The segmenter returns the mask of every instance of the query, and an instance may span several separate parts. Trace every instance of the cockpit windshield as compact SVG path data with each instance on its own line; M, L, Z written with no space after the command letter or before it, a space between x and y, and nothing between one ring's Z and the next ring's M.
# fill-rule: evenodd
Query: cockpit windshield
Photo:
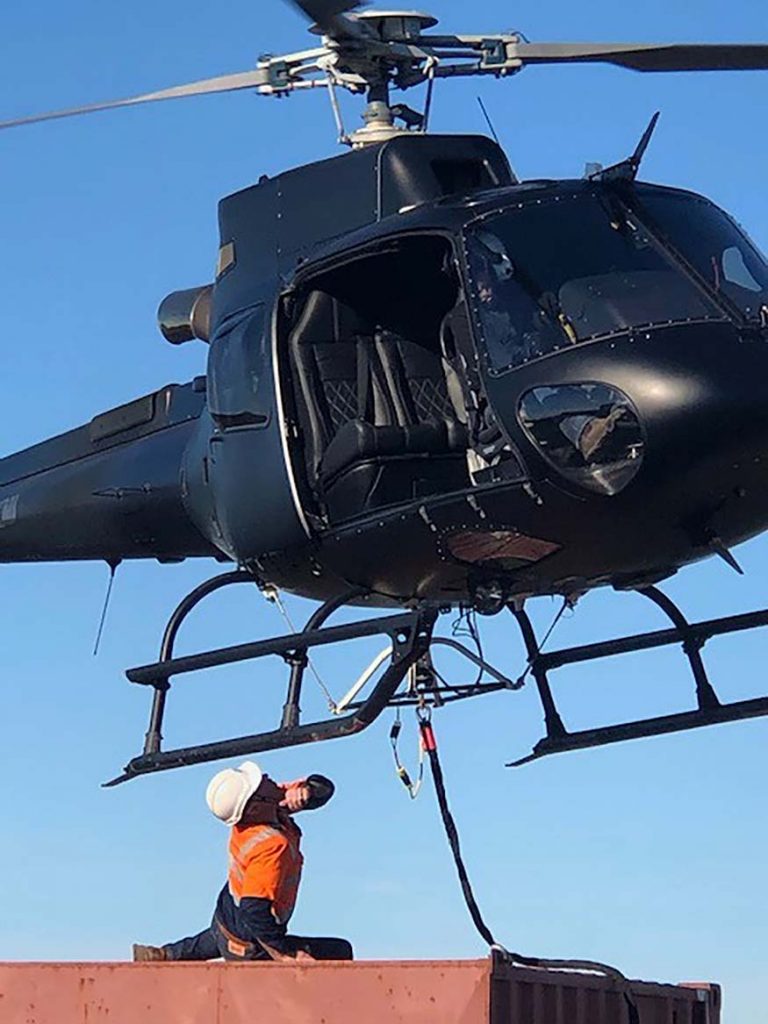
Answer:
M603 335L654 324L723 319L727 314L705 287L658 239L658 232L645 226L642 219L606 190L528 201L478 222L467 231L467 248L475 315L483 337L491 372L500 372L565 347Z

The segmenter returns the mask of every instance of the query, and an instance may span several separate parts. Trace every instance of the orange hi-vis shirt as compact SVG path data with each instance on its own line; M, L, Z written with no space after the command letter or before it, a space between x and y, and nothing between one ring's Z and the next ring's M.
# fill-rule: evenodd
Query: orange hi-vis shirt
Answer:
M239 906L242 899L251 897L267 899L271 902L272 914L278 923L285 924L290 918L294 908L301 876L303 857L300 851L301 830L290 818L278 824L234 825L230 837L228 887L235 905Z

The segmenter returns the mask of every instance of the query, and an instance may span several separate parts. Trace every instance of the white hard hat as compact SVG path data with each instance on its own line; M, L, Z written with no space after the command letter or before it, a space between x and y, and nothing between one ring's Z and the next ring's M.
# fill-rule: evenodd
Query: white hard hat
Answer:
M206 792L207 805L214 815L228 825L234 825L238 823L250 798L256 791L261 783L263 776L262 771L256 763L247 761L236 768L227 768L217 773L209 782Z

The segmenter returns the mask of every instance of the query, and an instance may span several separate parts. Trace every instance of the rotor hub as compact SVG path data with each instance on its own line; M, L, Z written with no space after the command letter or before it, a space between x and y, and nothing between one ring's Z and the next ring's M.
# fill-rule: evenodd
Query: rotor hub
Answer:
M385 42L416 42L425 30L435 27L438 23L438 18L422 12L386 11L369 10L356 13L353 17L372 29L378 38Z
M604 63L643 72L753 70L768 69L768 44L570 43L529 43L519 32L435 35L429 32L439 20L427 12L402 10L359 10L364 0L289 0L313 25L312 31L323 38L316 47L282 55L263 54L255 68L120 99L1 121L0 129L156 101L252 89L262 95L281 97L299 89L328 88L341 142L359 145L408 130L427 132L433 87L438 80L454 77L486 76L501 79L513 76L531 64ZM368 98L364 127L351 136L345 133L335 92L339 88ZM424 109L421 114L402 104L390 107L390 89L403 91L426 85Z
M364 24L371 36L380 42L411 43L416 42L425 30L432 28L438 24L438 19L432 15L423 12L409 11L388 11L366 10L347 14L349 20ZM324 30L316 24L309 30L316 35L325 35Z

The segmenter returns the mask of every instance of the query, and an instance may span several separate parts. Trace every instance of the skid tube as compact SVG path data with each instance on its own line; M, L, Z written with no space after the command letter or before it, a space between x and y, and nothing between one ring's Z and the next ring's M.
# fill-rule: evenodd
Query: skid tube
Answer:
M238 571L224 574L202 584L183 599L167 623L158 662L127 670L126 675L130 682L154 688L154 697L143 752L129 761L121 775L103 785L111 787L145 774L226 758L243 756L271 750L355 734L368 727L386 708L412 665L428 652L437 613L428 608L329 627L323 625L330 615L363 592L356 588L326 603L314 612L301 632L173 658L174 643L180 626L188 614L205 596L232 584L255 581L248 573ZM291 669L281 722L277 729L203 744L166 750L162 749L162 727L170 678L208 668L258 659L269 655L281 656ZM345 715L302 724L299 700L310 648L381 634L388 635L392 646L391 662L367 697Z
M768 716L768 696L722 704L707 676L701 652L706 642L713 637L768 626L768 609L690 624L673 601L656 587L652 586L635 591L656 604L674 624L670 628L544 653L539 648L531 622L524 609L510 605L510 610L518 622L529 658L528 665L536 684L544 715L545 735L535 746L531 754L509 763L506 767L518 767L548 755L692 729L756 717ZM566 729L558 710L550 686L548 674L552 669L620 654L653 649L680 643L695 681L696 709L678 713L573 732Z

